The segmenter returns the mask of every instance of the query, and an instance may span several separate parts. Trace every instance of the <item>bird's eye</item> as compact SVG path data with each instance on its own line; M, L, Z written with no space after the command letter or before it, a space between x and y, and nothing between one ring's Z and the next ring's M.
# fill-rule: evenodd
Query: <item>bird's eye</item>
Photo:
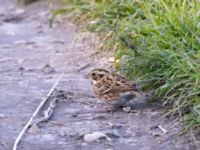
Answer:
M95 73L92 73L92 76L95 76Z

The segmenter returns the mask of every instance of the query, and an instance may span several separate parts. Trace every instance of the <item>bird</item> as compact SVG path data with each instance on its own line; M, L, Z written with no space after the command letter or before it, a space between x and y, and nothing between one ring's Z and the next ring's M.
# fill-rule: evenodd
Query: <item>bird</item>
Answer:
M147 95L139 90L137 84L130 80L129 80L125 77L115 73L109 71L105 69L99 68L94 68L96 69L92 69L87 75L87 78L91 81L94 93L95 96L99 99L104 101L109 104L110 104L116 108L122 107L125 106L125 107L131 105L130 107L132 107L133 102L130 101L134 99L137 97L139 98L137 99L146 99Z

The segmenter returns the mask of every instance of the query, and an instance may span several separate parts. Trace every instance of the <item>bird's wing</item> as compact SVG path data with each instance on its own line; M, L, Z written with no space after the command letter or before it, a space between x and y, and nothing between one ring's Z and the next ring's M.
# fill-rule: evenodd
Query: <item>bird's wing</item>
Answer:
M126 78L119 75L114 75L114 82L112 90L117 92L132 91L138 91L138 89L135 83L134 83Z
M94 86L95 86L95 89L96 93L100 94L101 95L111 93L113 87L114 81L114 79L108 75L106 75L98 81Z
M103 94L108 93L111 91L112 87L112 85L106 84L102 86L98 89L99 93Z
M127 79L121 76L117 75L109 74L111 75L107 75L100 80L96 83L96 92L100 94L118 93L126 92L127 91L131 91L135 90L136 91L138 90L135 84Z

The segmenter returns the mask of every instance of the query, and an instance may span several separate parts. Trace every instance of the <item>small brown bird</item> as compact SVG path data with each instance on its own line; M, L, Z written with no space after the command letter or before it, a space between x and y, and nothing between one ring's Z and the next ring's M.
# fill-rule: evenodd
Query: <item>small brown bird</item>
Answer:
M96 97L105 101L110 104L111 104L115 107L120 107L129 105L129 101L137 97L144 99L146 96L144 93L140 92L138 88L134 82L129 80L126 78L117 74L112 73L104 69L93 69L88 73L87 77L91 80L93 88L94 93Z

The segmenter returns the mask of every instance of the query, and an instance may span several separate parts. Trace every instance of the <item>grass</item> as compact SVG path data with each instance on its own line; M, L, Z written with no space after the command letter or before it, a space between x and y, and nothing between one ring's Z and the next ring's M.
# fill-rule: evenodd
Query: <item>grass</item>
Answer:
M122 60L118 63L115 63L116 68L129 77L138 81L144 90L151 91L154 93L154 100L159 99L161 96L163 100L163 105L172 104L173 106L169 113L177 114L182 119L186 120L188 129L194 128L196 129L200 127L200 4L198 0L148 0L150 1L142 0L65 0L66 7L61 9L61 12L73 12L75 20L78 21L87 26L87 29L93 32L97 32L102 36L103 48L107 50L114 50L115 58ZM58 9L53 12L54 16L60 13Z

